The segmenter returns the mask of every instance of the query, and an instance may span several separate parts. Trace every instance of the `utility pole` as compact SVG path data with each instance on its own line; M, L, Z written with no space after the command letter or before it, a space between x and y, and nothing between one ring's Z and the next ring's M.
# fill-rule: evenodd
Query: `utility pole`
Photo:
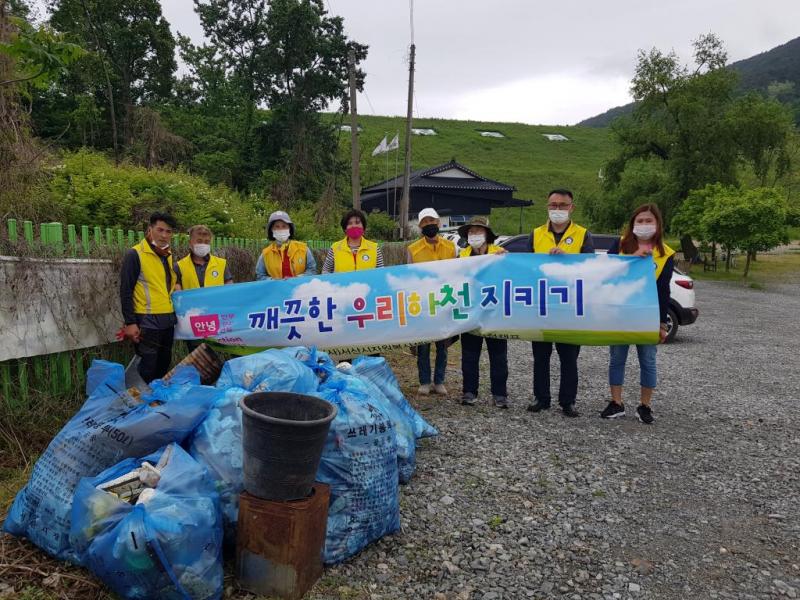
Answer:
M349 75L350 97L351 135L351 181L353 200L353 208L360 210L361 206L360 199L360 163L358 134L357 103L356 98L357 94L355 68L355 52L351 49L349 53Z
M409 232L408 223L410 200L411 147L411 137L413 110L414 77L415 61L415 45L413 42L410 47L408 97L405 148L405 156L403 190L400 206L400 217L401 237L402 241L408 239Z

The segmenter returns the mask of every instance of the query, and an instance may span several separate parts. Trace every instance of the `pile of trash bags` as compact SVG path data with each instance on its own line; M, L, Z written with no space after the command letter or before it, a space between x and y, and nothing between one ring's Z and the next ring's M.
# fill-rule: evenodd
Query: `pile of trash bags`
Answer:
M125 389L124 368L118 364L95 360L87 374L87 401L56 436L35 465L29 483L18 493L3 527L10 534L26 537L53 556L86 566L123 598L219 598L222 592L222 548L235 545L239 493L243 491L242 418L239 401L249 393L276 391L315 395L337 406L338 412L330 427L316 479L331 486L331 494L323 562L329 564L343 561L381 537L400 529L399 484L409 481L415 470L416 440L438 434L407 402L389 365L380 357L359 357L352 362L336 365L326 353L302 347L269 350L227 361L215 386L200 385L198 372L191 366L180 367L168 382L154 381L148 393Z

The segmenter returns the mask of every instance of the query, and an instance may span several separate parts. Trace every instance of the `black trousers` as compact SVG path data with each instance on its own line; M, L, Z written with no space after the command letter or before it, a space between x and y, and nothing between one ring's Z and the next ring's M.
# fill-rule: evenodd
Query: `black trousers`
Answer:
M478 395L479 381L479 361L483 343L485 339L489 357L491 390L493 396L507 396L507 390L506 386L508 377L507 354L507 340L501 339L485 338L472 334L466 333L461 335L463 392Z
M140 328L140 342L135 345L135 353L141 357L139 367L139 374L146 383L164 376L169 370L171 363L174 332L174 327L163 329Z
M574 403L577 395L578 377L577 361L581 346L561 343L555 343L555 347L559 356L561 378L560 376L559 404L564 407ZM554 344L550 342L539 342L533 341L532 346L534 368L533 369L533 381L534 397L537 402L549 406L551 402L550 383L550 360Z

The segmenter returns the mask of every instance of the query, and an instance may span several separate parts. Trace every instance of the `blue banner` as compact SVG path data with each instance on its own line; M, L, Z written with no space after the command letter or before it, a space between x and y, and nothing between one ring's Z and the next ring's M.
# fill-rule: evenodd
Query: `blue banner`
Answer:
M416 344L445 339L466 332L507 339L554 341L585 345L658 343L659 315L653 259L604 255L495 254L370 270L245 283L177 292L172 296L178 319L177 339L209 338L222 345L259 348L301 345L349 353L378 353L393 346Z

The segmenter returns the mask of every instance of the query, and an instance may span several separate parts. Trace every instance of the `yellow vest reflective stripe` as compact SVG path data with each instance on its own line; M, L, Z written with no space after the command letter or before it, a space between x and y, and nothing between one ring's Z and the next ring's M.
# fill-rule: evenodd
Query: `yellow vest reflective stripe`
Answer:
M355 270L362 270L373 269L377 267L377 258L378 244L363 238L354 258L353 252L347 242L347 237L342 240L335 242L332 246L334 265L334 272L351 272Z
M227 260L211 255L207 264L204 276L204 287L220 286L224 284L224 276ZM196 269L190 254L177 262L181 272L182 286L183 290L193 289L201 287L197 275Z
M174 289L176 281L176 276L173 271L173 263L171 254L167 256L171 285L169 290L167 290L165 269L160 256L155 253L145 238L132 248L137 252L140 263L140 273L133 291L133 298L134 312L138 314L166 314L174 312L170 295Z
M470 245L466 247L461 249L458 257L468 257L473 255L473 249ZM493 254L498 252L502 249L500 247L493 244L489 244L487 250L487 254Z
M276 242L271 243L263 249L262 254L266 271L269 276L274 279L283 279L283 274L282 265L284 248L288 254L292 276L297 276L305 273L307 266L307 253L308 247L305 243L295 240L290 240L280 248Z
M428 243L425 238L421 238L408 246L408 250L414 263L426 262L453 258L457 257L455 244L439 235L437 244Z
M670 247L666 244L663 244L664 248L664 254L662 255L657 248L654 248L652 258L654 262L656 279L658 279L663 271L665 265L668 259L675 254L675 250ZM626 254L620 250L621 256Z
M553 233L549 228L549 222L536 228L533 233L533 250L537 253L548 253L554 248L559 248L566 253L580 253L583 245L587 230L583 227L579 226L572 221L565 231L558 244L555 243L555 237Z

